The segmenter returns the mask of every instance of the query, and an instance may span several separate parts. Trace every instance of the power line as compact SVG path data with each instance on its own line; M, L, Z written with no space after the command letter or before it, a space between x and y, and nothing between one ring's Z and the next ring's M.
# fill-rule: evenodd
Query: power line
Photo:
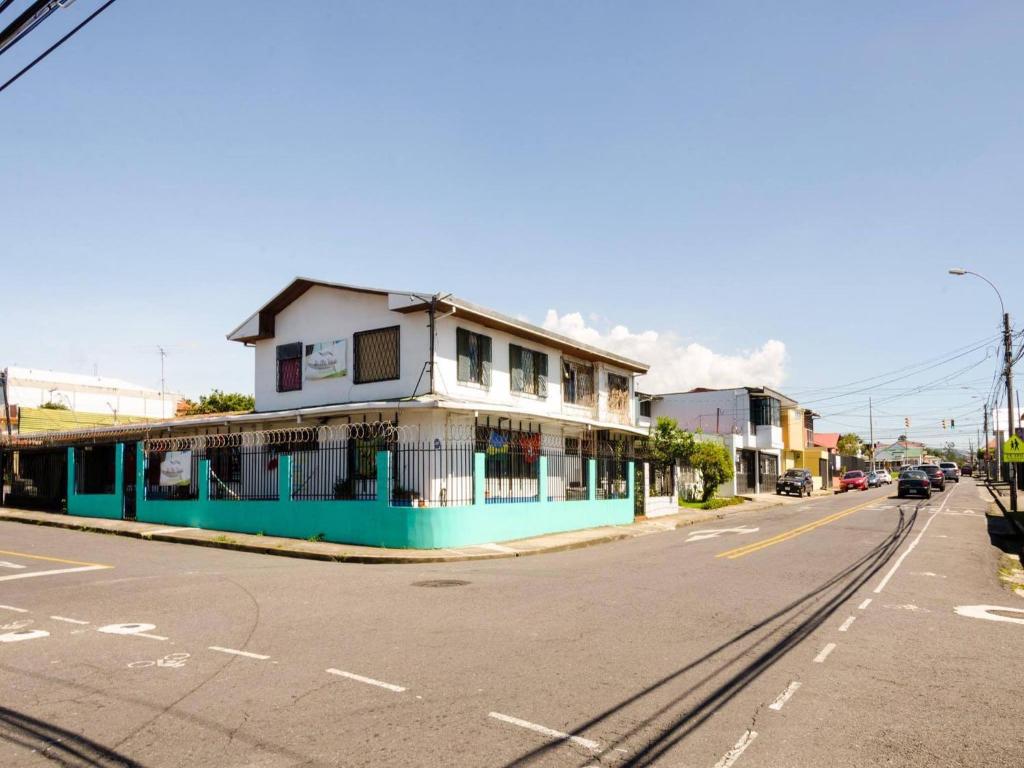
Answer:
M4 83L0 88L1 93L49 55L111 5L116 1L114 0L107 0L107 1L32 61L16 74Z

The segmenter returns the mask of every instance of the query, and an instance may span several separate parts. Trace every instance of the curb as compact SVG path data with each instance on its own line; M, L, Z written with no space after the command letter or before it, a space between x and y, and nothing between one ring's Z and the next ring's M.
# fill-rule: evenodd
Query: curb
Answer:
M518 558L527 556L575 550L640 536L639 532L624 532L540 548L508 552L410 557L391 555L332 554L249 544L237 541L221 541L180 537L167 534L148 534L138 531L98 527L83 523L72 523L61 520L37 519L0 514L0 521L119 536L136 539L230 550L258 554L331 562L365 564L426 564Z
M10 516L0 512L0 521L11 522L175 544L181 544L259 554L329 562L361 564L429 564L506 559L570 551L678 529L710 521L720 520L742 511L757 512L787 506L780 501L749 509L740 504L702 517L680 520L671 520L674 515L645 519L641 522L619 527L621 532L539 548L475 554L442 554L417 557L405 557L398 555L335 554L260 545L228 540L200 539L169 534L148 534L142 531L100 527L84 522L72 522L61 518L41 519ZM654 520L664 522L650 525ZM230 539L230 532L223 532ZM671 528L664 524L672 522Z

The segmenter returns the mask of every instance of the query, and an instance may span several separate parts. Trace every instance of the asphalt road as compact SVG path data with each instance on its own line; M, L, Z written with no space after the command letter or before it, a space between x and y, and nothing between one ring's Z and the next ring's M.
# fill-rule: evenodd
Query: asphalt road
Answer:
M925 502L901 501L888 488L825 498L577 551L518 559L432 565L365 566L319 563L0 522L0 765L291 766L741 766L1021 766L1024 757L1019 710L1024 671L1024 601L1001 589L995 577L999 551L989 540L980 489L969 480ZM1020 611L988 614L962 606L994 606Z

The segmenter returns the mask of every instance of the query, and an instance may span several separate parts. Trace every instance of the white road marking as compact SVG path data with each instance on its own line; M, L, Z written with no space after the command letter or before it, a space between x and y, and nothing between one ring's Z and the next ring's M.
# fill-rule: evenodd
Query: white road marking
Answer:
M715 764L714 768L731 768L758 735L756 731L747 730L733 748L728 752Z
M760 530L756 527L740 526L740 527L721 529L708 529L691 533L684 543L694 542L707 539L716 538L725 533L735 533L740 535L751 534Z
M867 598L857 607L861 610L864 610L871 604L872 600L871 598Z
M911 572L910 576L911 575L918 575L922 576L942 578L946 578L946 576L932 572Z
M0 632L8 632L21 629L32 624L34 620L30 619L22 619L0 625Z
M927 529L939 513L940 514L951 497L951 495L945 498L942 504L937 511L933 513L917 536L909 546L905 552L899 557L894 565L874 590L874 594L880 594L906 558L910 554L920 541ZM956 491L951 491L950 494L954 493Z
M87 566L23 573L0 577L0 581L6 581L27 578L90 571L110 568L112 566L100 565L92 565Z
M79 625L86 625L91 622L71 618L58 616L54 615L49 617L53 620L74 624Z
M146 668L155 666L165 668L182 668L191 654L184 652L178 652L165 656L158 660L142 660L130 663L126 666L133 669Z
M372 685L396 692L403 692L407 689L404 687L384 682L345 671L332 668L328 668L326 672L360 682Z
M887 605L883 607L898 610L905 610L913 612L929 612L928 609L923 608L912 604L904 604L900 605Z
M802 684L797 681L793 681L789 685L769 706L769 709L780 711L784 705L801 686Z
M593 751L600 751L600 743L585 738L569 734L552 729L514 717L495 712L490 712L489 717L533 731L551 738L574 743Z
M856 619L856 616L849 616L838 629L839 632L847 632Z
M3 609L15 612L22 613L27 613L29 610L7 605L0 605L0 609Z
M215 646L210 646L209 650L261 660L265 660L270 659L270 656L239 650Z
M0 567L8 568L13 569L23 569L27 566L24 565L13 563L6 561L0 561Z
M0 634L0 643L9 643L42 638L50 636L48 631L36 629L34 630L21 630Z
M161 534L175 532L179 531L200 530L194 527L171 527L169 528L162 528L154 529L142 532L143 537L151 536L155 534Z
M1024 617L1018 618L1001 616L990 612L997 611L1016 613L1024 615L1024 609L1003 607L992 605L972 605L970 606L958 606L954 608L955 613L962 616L999 622L1024 624Z
M148 634L149 630L155 629L155 625L139 623L125 623L123 624L113 624L98 628L97 631L108 634L127 635L163 641L170 639L161 635Z
M831 653L836 647L836 643L828 643L819 653L813 660L816 663L823 663Z

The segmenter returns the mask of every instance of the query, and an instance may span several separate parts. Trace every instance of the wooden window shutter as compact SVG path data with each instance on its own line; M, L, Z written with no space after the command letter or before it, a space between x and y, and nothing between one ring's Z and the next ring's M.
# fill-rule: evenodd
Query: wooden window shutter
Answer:
M481 335L479 338L479 353L481 361L481 384L485 387L490 387L491 383L492 361L492 346L490 337Z
M461 382L466 382L470 381L469 336L469 332L461 328L457 328L457 379Z

